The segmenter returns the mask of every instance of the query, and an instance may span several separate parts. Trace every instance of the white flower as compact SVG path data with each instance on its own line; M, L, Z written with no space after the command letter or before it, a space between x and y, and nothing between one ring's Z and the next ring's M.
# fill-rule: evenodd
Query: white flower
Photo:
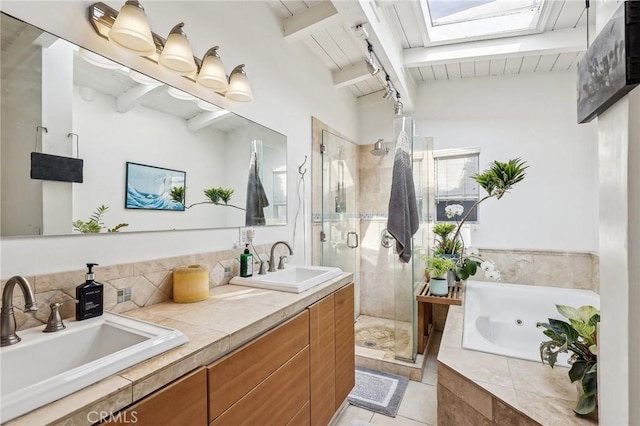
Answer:
M490 260L485 260L480 264L480 268L487 273L491 271L496 271L496 268L494 263Z
M462 205L458 204L453 204L445 207L445 213L446 217L450 219L455 217L458 216L462 216L463 210L464 212L464 208Z
M473 247L468 247L466 250L466 254L472 256L480 256L480 253L478 249Z
M486 277L499 281L501 278L499 271L495 270L486 271L485 274Z

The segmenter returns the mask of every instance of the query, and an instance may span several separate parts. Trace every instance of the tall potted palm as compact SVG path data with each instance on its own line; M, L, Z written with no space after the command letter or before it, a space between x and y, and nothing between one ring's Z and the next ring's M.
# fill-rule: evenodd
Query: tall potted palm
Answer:
M475 252L469 253L465 252L465 246L460 234L462 227L469 218L472 212L483 202L491 198L500 199L518 183L525 178L525 171L529 166L519 157L506 162L494 161L488 169L472 177L488 194L475 202L462 218L458 221L464 210L461 205L449 205L445 210L447 217L456 219L457 226L453 227L445 236L441 236L441 241L446 241L446 244L441 244L443 254L447 257L456 255L457 260L453 269L457 279L465 280L474 275L479 267L495 277L497 273L492 262L484 261ZM453 233L453 238L448 238L449 233ZM443 227L442 232L446 231Z

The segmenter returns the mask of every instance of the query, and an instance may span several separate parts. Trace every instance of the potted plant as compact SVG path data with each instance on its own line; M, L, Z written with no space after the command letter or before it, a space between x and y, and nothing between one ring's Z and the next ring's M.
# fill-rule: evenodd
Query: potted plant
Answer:
M444 209L447 218L456 220L456 224L445 222L436 224L433 229L434 233L440 238L436 240L435 256L448 257L455 259L453 271L457 280L464 280L475 274L478 268L483 269L488 277L499 280L500 276L492 261L482 259L477 251L466 250L464 242L461 237L461 229L472 213L481 203L491 198L500 199L518 183L524 179L527 166L525 161L518 158L504 162L494 161L488 169L484 170L481 174L477 174L472 177L488 194L475 202L463 218L464 206L457 204L449 205ZM458 220L459 216L463 219Z
M425 270L430 275L430 288L431 294L438 296L445 296L448 294L447 273L454 267L455 263L452 259L429 256L423 256L426 266Z
M574 411L580 415L587 415L597 410L597 325L600 320L600 313L595 307L586 305L578 308L562 305L556 305L558 312L569 320L569 322L549 318L548 323L538 323L538 327L544 328L543 333L552 340L540 343L540 354L543 365L546 361L553 369L559 353L571 353L569 360L571 367L568 373L571 382L578 382L580 396Z

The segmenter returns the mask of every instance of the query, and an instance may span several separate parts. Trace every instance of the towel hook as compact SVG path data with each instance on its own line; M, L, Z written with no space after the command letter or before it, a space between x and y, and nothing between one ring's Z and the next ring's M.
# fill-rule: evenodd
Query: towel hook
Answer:
M48 133L48 131L47 127L41 126L36 126L36 131L35 146L34 151L37 152L38 152L37 148L38 144L38 135L40 134L40 130L42 130L43 133Z
M79 135L75 133L68 133L67 135L68 139L70 136L72 143L72 150L73 148L73 136L75 136L76 146L76 158L80 158L79 153Z
M298 173L304 177L307 171L307 168L303 168L307 161L307 155L305 155L304 158L304 160L300 166L298 166Z

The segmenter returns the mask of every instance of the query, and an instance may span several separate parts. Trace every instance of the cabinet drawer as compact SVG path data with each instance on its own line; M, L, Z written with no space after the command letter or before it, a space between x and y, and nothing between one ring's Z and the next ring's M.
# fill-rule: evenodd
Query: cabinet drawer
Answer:
M256 340L221 359L207 367L209 395L209 421L211 422L282 366L309 344L309 313L305 311L297 316L268 332ZM302 404L295 409L300 408Z
M300 410L309 400L309 348L306 347L254 389L209 424L213 426L266 425L284 425L293 420L298 416Z
M124 425L135 424L139 426L182 426L186 425L195 426L207 424L206 370L202 368L174 382L150 395L127 409L112 415L111 420L102 424L113 425Z
M288 422L286 426L310 426L310 402L307 402L293 418Z

